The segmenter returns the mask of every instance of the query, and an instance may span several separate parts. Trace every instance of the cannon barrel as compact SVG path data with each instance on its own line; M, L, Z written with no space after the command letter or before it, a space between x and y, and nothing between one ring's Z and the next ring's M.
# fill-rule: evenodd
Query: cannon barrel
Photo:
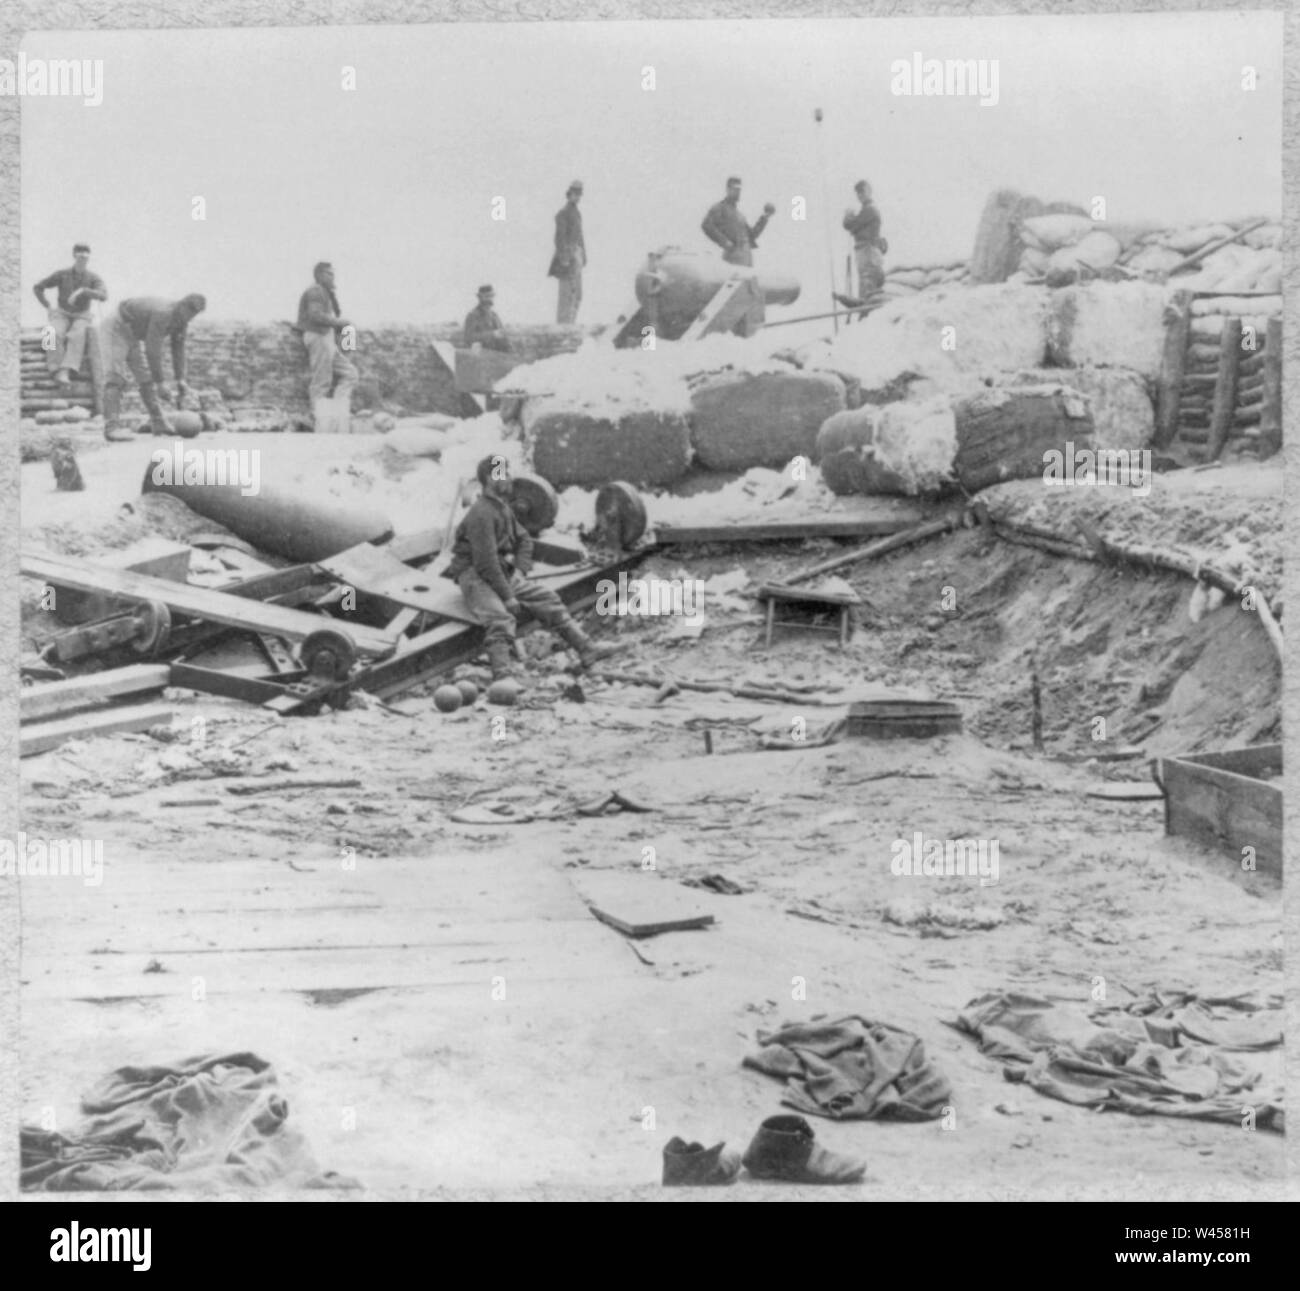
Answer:
M796 279L786 276L763 274L753 268L729 264L717 257L675 248L666 248L649 256L636 276L636 292L639 303L644 309L653 301L658 317L658 331L666 340L679 338L703 311L723 284L738 277L755 279L766 305L792 304L800 294L800 284Z

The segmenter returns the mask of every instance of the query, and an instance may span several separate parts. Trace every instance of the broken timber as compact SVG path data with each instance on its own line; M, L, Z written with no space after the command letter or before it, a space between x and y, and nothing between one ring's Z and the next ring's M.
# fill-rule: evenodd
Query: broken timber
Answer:
M36 721L78 711L121 696L161 690L170 683L170 668L164 664L139 664L68 680L44 683L22 688L19 693L21 722Z
M37 722L20 728L20 758L48 751L72 739L80 739L120 732L143 731L153 726L170 723L174 711L166 703L140 706L110 708L106 711L77 715L46 722Z
M387 632L298 610L263 603L217 591L115 569L49 553L22 552L20 556L20 573L58 587L91 592L104 592L129 600L162 602L170 611L211 622L300 641L326 627L349 636L360 654L378 658L393 653L395 639Z

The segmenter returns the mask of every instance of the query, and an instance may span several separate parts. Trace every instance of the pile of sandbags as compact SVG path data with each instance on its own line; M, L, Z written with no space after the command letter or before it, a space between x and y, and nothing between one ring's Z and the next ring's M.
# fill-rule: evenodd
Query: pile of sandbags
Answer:
M1156 284L1099 282L1072 286L1051 292L1047 347L1051 367L1127 367L1154 381L1159 376L1162 361L1165 335L1164 312L1169 290Z
M690 422L684 412L639 410L604 416L573 409L567 402L551 399L528 399L523 408L526 454L532 469L559 489L575 486L590 488L620 479L638 487L657 487L673 483L687 473L692 457Z
M965 282L968 277L968 269L964 260L942 264L918 266L898 266L888 270L882 288L885 297L902 297L947 284Z
M836 413L825 421L817 435L816 454L824 483L836 494L891 494L909 496L937 493L950 479L957 442L953 409L946 398L938 397L923 402L890 404L880 408L871 405Z
M756 466L779 468L797 456L813 457L818 431L828 417L846 407L845 383L833 373L790 370L786 372L749 373L729 372L698 382L691 390L691 439L699 465L712 470L746 469Z
M1074 450L1094 447L1093 424L1087 401L1070 389L1056 385L990 388L957 402L954 408L957 443L954 470L961 485L970 493L1003 481L1042 477L1046 467L1045 454L1054 450L1071 457Z
M1010 386L1059 386L1078 393L1086 399L1093 425L1093 441L1096 448L1136 450L1150 446L1155 431L1155 409L1148 381L1139 373L1125 368L1082 367L1075 369L1038 369L1016 373L1002 384Z

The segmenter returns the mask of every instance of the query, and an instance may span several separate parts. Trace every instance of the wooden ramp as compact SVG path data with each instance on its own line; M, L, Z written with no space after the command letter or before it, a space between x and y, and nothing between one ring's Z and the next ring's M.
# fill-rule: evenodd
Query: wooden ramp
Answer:
M524 854L458 854L404 859L246 860L207 855L159 862L119 854L106 844L101 884L93 887L75 874L21 878L23 921L20 978L24 1001L114 1000L297 992L447 989L488 1002L503 984L511 999L539 998L560 984L645 973L617 936L594 920L562 870Z

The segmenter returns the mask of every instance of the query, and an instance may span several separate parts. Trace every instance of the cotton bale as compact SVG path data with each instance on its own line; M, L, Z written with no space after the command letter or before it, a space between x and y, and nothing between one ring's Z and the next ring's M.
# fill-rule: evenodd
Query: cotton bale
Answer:
M1052 451L1070 452L1072 448L1093 447L1093 422L1086 400L1074 390L1057 385L989 388L956 403L954 410L957 442L954 470L962 486L972 492L1006 480L1043 477L1046 454Z
M1155 431L1155 410L1148 382L1140 373L1122 368L1085 367L1073 369L1041 369L1017 373L1008 384L1022 386L1048 386L1056 384L1074 391L1086 398L1093 422L1093 436L1096 447L1136 450L1150 445Z
M683 412L636 410L604 416L566 406L558 400L544 399L524 404L525 446L533 470L559 490L575 485L589 488L621 479L637 487L663 487L681 478L690 466L692 455L690 421Z
M1165 337L1164 314L1167 292L1163 286L1140 282L1115 283L1101 282L1068 286L1050 293L1047 351L1051 365L1061 367L1109 366L1130 368L1153 380L1161 370Z
M845 383L831 372L792 371L761 373L726 373L703 381L692 389L691 440L699 464L711 470L732 470L760 466L780 468L796 456L813 456L818 430L828 417L846 407ZM611 477L632 480L629 475L618 473Z

